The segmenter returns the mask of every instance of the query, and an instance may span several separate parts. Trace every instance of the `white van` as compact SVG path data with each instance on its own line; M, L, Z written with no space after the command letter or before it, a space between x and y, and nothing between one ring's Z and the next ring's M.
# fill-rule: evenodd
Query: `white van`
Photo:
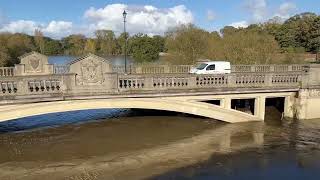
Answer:
M208 62L204 62L200 63L197 67L191 69L190 72L190 73L195 74L227 74L231 73L231 66L230 62L222 61L210 61Z

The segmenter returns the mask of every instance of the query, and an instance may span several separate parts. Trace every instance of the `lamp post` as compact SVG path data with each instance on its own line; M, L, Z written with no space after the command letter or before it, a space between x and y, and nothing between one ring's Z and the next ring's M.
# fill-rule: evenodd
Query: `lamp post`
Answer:
M125 58L125 74L127 74L127 42L126 27L126 19L127 13L124 9L123 15L124 23L124 29L125 43L124 51L126 52L124 52Z

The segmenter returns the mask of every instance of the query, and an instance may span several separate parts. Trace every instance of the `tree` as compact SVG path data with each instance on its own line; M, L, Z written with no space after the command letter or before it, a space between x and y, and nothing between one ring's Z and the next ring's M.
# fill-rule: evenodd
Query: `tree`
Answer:
M42 30L36 29L34 33L34 38L37 49L41 52L39 53L44 53L44 48L45 44L43 36L43 33L40 31Z
M10 57L10 62L7 64L11 66L12 65L20 63L18 57L28 52L30 52L36 49L34 44L33 44L30 36L23 34L18 33L10 36L9 37L7 41L7 47Z
M156 46L158 52L166 52L167 50L165 47L165 38L161 36L157 35L155 36L152 37L152 38Z
M157 60L159 57L159 49L157 46L157 42L152 38L146 35L141 34L137 34L130 39L130 44L131 54L135 61L140 62L151 62Z
M9 56L7 48L5 46L1 45L0 48L0 67L7 66L9 63L10 56Z
M270 35L264 32L258 32L254 30L252 31L248 30L244 30L235 33L231 35L224 37L220 45L222 48L223 55L223 59L230 61L234 64L264 64L275 63L275 56L280 50L277 42L272 35Z
M46 55L58 55L63 54L62 46L59 41L50 39L51 38L47 38L46 40L45 38L45 43L43 53Z
M125 54L124 50L125 52L125 44L126 40L128 45L129 44L130 38L130 37L129 33L125 32L127 33L121 33L119 37L116 40L117 50L116 54L120 55L124 55ZM127 48L127 53L130 54L131 54L131 52L129 48L129 45Z
M237 32L238 30L238 29L232 26L225 26L224 28L220 30L220 31L223 36L232 35L232 34Z
M315 18L313 22L312 26L310 30L310 41L308 42L308 46L310 50L311 51L317 53L319 53L320 51L320 16L319 16Z
M187 25L183 25L177 28L170 32L167 32L166 42L166 46L165 46L168 50L168 52L170 55L172 63L174 63L195 64L197 60L198 59L204 56L207 51L208 46L208 42L207 40L210 35L210 33L198 28L191 24Z
M86 40L85 36L81 34L76 34L78 35L71 35L67 37L62 39L63 49L64 47L64 53L67 55L73 55L77 56L85 54L84 53L84 49Z
M87 39L84 50L86 53L96 53L96 41L93 39Z
M284 50L288 51L288 49L293 49L293 51L295 51L299 49L303 49L306 51L313 51L314 49L312 41L312 30L316 24L317 15L313 13L303 13L294 16L285 21L283 25L282 24L279 30L275 35L276 39Z
M97 30L95 33L96 37L98 40L98 50L100 54L107 55L115 55L117 52L116 47L117 49L117 44L115 35L113 31L111 30Z

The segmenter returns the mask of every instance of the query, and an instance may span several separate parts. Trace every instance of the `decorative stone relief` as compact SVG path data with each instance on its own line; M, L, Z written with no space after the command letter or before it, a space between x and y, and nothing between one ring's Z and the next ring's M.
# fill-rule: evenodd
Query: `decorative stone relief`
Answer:
M312 97L320 97L320 89L310 89L309 92L309 96Z
M102 68L102 63L100 62L95 62L95 60L91 59L88 60L80 63L81 65L81 75L77 77L77 84L82 85L98 85L103 83L104 82Z
M28 56L28 61L25 67L26 67L26 72L31 73L29 72L34 73L38 73L42 72L43 68L42 67L43 65L39 58L35 56L30 56L29 58Z
M50 70L48 62L48 57L39 53L35 52L31 52L19 57L21 60L20 67L24 68L20 70L23 71L17 74L27 75L32 74L52 74L52 72Z
M108 85L105 78L106 74L112 72L112 67L111 62L105 59L90 53L87 55L76 59L69 63L70 67L70 68L69 72L75 74L76 76L75 81L75 85L82 86L88 86L82 88L101 88Z

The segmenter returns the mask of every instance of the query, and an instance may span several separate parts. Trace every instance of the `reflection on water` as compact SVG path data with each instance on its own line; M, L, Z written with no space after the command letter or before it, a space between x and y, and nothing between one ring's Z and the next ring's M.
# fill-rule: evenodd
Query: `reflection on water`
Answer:
M53 114L45 116L41 116L0 124L0 179L40 179L156 179L281 179L319 179L320 157L320 120L308 121L280 121L277 117L273 117L265 123L253 123L227 124L207 119L176 114L153 111L146 113L142 111L118 110L93 110L71 113ZM89 119L96 119L94 122ZM14 130L24 130L18 132Z

